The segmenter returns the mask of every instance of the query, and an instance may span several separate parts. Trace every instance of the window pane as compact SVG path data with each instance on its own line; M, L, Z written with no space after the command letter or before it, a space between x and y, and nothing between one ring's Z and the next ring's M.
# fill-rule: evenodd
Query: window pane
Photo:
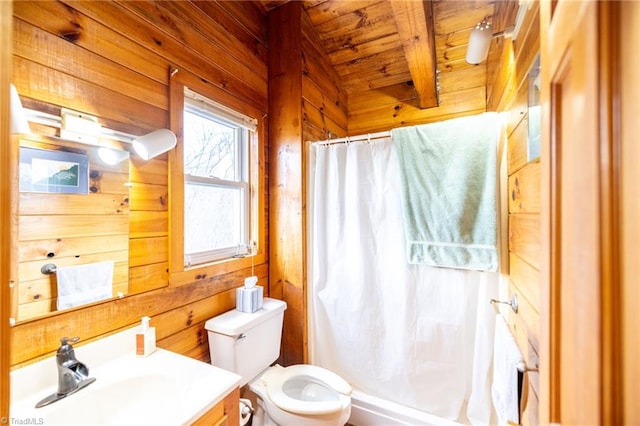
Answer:
M185 187L185 253L188 254L235 246L244 242L243 221L244 216L243 197L243 188L229 187L208 186L188 183Z
M238 137L238 129L195 113L185 109L184 116L184 136L185 140L184 155L184 173L194 175L208 177L215 177L227 180L238 181L240 177L237 169Z

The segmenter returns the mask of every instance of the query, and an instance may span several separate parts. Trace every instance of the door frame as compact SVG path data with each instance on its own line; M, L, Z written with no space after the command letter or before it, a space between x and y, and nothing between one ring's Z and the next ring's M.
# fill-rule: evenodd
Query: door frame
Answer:
M599 330L594 330L598 344L598 370L581 374L597 374L600 390L595 390L597 401L581 402L597 404L600 419L593 419L594 423L611 424L622 424L622 344L620 303L621 299L620 272L621 268L620 189L620 134L621 124L619 111L620 73L616 66L620 61L620 5L614 2L561 2L548 0L540 3L541 24L542 100L543 110L542 120L541 233L542 253L541 276L542 315L541 332L540 419L543 424L561 423L563 410L560 379L563 369L575 369L575 365L562 365L561 350L561 324L562 312L560 296L562 288L561 269L561 204L563 185L560 174L562 157L561 147L554 136L560 131L555 126L561 119L559 111L553 109L559 95L553 82L566 64L565 54L577 30L578 21L587 14L597 22L596 46L590 46L597 50L598 128L599 171L597 188L587 189L597 192L599 200L598 243L596 247L600 273L598 285L599 303L591 308L598 316Z

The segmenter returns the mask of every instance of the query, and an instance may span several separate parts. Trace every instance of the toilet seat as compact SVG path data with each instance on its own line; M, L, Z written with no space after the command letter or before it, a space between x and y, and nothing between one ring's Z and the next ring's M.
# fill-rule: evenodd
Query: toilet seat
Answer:
M336 374L323 368L311 365L300 364L284 368L279 366L272 368L263 376L262 381L265 386L270 400L278 407L289 412L307 415L317 415L333 413L343 410L350 401L351 387L346 381Z

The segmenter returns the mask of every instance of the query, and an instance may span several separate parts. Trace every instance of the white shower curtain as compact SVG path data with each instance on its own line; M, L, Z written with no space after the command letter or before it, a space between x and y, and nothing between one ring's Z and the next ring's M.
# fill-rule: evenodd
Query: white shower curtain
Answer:
M488 301L497 295L498 273L455 270L407 264L400 198L400 181L396 156L391 138L371 142L354 142L327 146L312 144L309 154L309 222L310 236L309 334L311 362L336 372L361 391L452 420L463 420L475 424L489 424L491 420L490 375L495 312Z

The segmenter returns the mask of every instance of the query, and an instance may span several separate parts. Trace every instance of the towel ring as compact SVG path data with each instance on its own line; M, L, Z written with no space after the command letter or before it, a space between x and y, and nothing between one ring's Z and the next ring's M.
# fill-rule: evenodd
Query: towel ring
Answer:
M502 301L495 299L490 299L490 303L493 304L505 304L509 305L516 314L518 313L518 301L517 294L514 293L512 296L510 301Z

